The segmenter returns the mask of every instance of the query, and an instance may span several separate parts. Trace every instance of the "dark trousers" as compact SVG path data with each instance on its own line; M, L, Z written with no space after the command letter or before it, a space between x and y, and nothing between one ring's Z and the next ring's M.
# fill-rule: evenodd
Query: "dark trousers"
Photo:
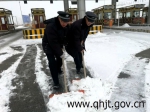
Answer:
M76 65L76 70L80 70L82 66L82 56L81 52L79 52L72 48L66 47L66 49L67 53L73 57L75 65Z
M58 73L61 69L62 63L62 59L59 57L57 57L53 54L46 54L49 64L49 67L51 74L54 84L59 84Z

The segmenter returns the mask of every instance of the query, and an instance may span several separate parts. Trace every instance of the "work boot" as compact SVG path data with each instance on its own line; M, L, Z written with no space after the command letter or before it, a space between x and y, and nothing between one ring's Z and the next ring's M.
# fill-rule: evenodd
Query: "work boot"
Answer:
M59 84L54 84L53 89L57 89L61 86Z
M77 74L81 74L81 71L79 70L76 71Z

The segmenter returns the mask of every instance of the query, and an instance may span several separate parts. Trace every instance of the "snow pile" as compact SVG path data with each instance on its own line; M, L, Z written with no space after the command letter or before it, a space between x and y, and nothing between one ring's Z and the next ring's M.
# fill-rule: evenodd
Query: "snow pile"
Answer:
M91 34L87 36L89 37L99 37L106 36L106 34L105 33L98 32L95 34Z
M70 92L57 95L55 95L51 98L50 99L47 105L51 111L52 112L86 112L96 112L96 110L100 112L105 109L98 107L98 105L96 105L100 100L104 102L109 99L111 93L112 83L104 82L106 83L102 82L99 78L93 78L87 77L84 79L78 80L74 80L70 87ZM70 103L73 103L74 102L85 102L90 102L89 106L88 107L86 106L84 107L81 103L81 107L76 107L74 104L73 108ZM84 93L77 91L79 90L84 90ZM106 112L108 112L111 110L107 109ZM69 103L70 105L70 107L69 108Z
M71 86L70 85L70 90L73 91L82 90L86 91L84 92L88 94L93 94L94 92L94 95L99 94L97 95L104 96L109 94L103 94L106 93L110 93L110 91L108 92L105 91L107 90L103 90L107 88L108 89L107 87L109 87L113 86L110 84L112 83L107 83L107 86L106 85L105 83L106 88L105 88L104 87L104 83L100 80L102 79L97 78L93 78L87 77L84 79L79 80L81 81L75 80L73 80L73 82Z
M125 24L121 26L123 27L130 27L129 24L125 23Z

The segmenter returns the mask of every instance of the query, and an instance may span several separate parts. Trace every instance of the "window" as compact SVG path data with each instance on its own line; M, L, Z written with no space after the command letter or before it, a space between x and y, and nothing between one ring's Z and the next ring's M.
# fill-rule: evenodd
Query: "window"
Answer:
M11 19L8 15L8 24L11 24Z
M119 14L119 18L122 18L123 17L123 13L120 12Z
M126 15L127 19L129 17L131 17L130 12L127 12Z
M1 17L1 20L2 24L5 24L5 20L4 17Z
M38 21L34 20L34 24L37 24L37 22Z
M13 24L13 18L11 14L10 17L11 23L9 24Z
M135 11L134 14L135 17L140 17L140 11Z
M40 23L43 23L43 16L40 16Z
M75 14L74 16L74 20L72 21L76 21L77 19Z
M101 14L100 12L98 19L100 20L101 18Z
M111 18L111 13L109 12L105 12L104 14L104 18L107 19L111 19L112 17Z
M146 12L143 12L143 17L145 18L147 14Z

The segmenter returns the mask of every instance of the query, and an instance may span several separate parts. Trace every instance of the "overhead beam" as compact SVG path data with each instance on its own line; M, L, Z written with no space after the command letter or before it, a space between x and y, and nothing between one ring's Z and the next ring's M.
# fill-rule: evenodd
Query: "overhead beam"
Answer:
M8 2L15 1L26 1L24 0L0 0L0 2L3 1L10 1ZM51 1L49 0L26 0L29 1ZM52 0L55 1L64 1L62 0ZM84 0L87 1L96 1L94 0ZM74 1L72 0L67 0L70 1Z
M24 4L27 4L27 0L24 0Z
M77 1L71 1L72 6L73 5L76 5L77 3Z
M53 0L50 0L51 5L53 2Z

